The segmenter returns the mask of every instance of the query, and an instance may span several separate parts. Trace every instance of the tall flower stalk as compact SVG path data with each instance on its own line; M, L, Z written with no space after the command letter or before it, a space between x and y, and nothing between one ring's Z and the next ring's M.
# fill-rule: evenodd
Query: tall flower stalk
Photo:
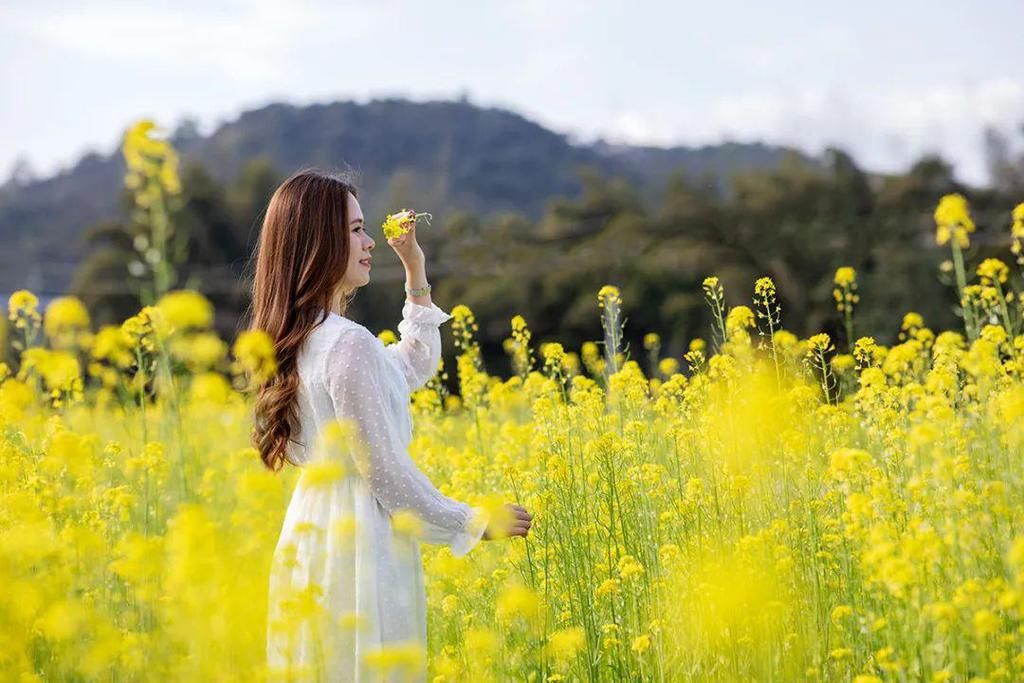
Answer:
M761 347L767 350L773 362L777 385L781 385L781 371L775 341L775 333L781 326L781 306L778 300L775 284L770 277L760 277L755 284L755 294L753 300L757 322L758 332L761 337L767 337L767 342L762 342Z
M706 300L711 309L714 320L714 325L712 329L712 338L718 351L728 340L728 333L725 323L725 309L724 290L717 276L709 276L703 281L702 286Z
M851 353L855 342L853 316L855 304L859 303L859 297L857 290L856 271L851 267L845 266L837 269L834 278L833 298L836 302L837 311L843 315L843 321L847 351Z
M830 337L825 333L819 333L811 337L808 341L808 348L805 361L821 387L826 403L838 405L838 393L836 389L837 382L835 377L832 373L828 355L835 350Z
M598 297L599 306L602 311L602 325L604 332L604 343L606 366L606 378L618 372L620 368L620 358L628 349L628 344L624 349L622 336L626 320L622 315L622 300L618 288L612 285L605 285L599 290Z
M934 213L936 225L936 243L941 246L949 243L951 248L957 284L957 293L964 316L967 335L971 342L978 336L978 323L972 308L964 304L966 284L963 250L969 247L969 233L975 232L975 225L970 215L967 201L961 194L950 194L942 197Z
M509 350L514 371L524 382L533 369L534 363L534 355L530 344L532 335L524 318L520 315L515 315L511 321L512 335L510 339Z
M1002 287L1007 283L1009 275L1009 267L999 259L990 258L984 260L978 267L976 272L981 281L982 287L994 289L994 298L997 304L999 317L1010 341L1014 338L1016 325L1012 321L1007 303L1007 296ZM1010 346L1012 350L1014 346L1011 342Z
M126 165L125 186L132 191L135 205L133 220L143 229L135 235L133 242L138 257L129 263L129 273L141 280L140 297L144 305L152 304L172 288L177 278L176 266L184 261L187 255L185 236L175 231L172 216L181 187L178 175L178 155L169 141L154 136L158 129L152 121L141 120L128 129L123 137L122 152Z

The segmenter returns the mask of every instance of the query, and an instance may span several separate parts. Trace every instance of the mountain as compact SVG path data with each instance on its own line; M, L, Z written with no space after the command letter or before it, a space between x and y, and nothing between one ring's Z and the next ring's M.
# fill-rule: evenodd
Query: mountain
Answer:
M465 101L412 102L398 99L381 99L364 104L341 102L303 106L275 103L246 112L203 137L190 122L182 122L171 137L184 163L199 162L218 180L229 181L249 158L266 157L284 176L304 166L353 169L357 174L364 210L373 224L385 211L409 204L440 215L459 209L485 214L512 211L537 219L551 198L576 196L580 190L579 168L590 165L605 175L626 177L648 198L655 197L668 177L678 170L724 185L734 170L775 166L789 150L760 144L728 144L695 148L656 148L596 143L580 144L506 109L478 107ZM118 149L108 155L90 153L68 170L49 178L26 182L10 179L0 190L0 292L27 286L43 293L64 291L85 248L80 236L86 226L120 217L124 166Z

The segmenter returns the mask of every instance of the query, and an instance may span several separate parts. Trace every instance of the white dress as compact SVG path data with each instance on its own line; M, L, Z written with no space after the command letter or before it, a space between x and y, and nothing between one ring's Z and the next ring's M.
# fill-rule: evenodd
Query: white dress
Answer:
M289 504L273 560L268 597L267 655L271 679L333 681L426 680L426 599L419 541L448 545L455 556L466 554L481 538L488 519L484 510L444 496L417 467L407 451L413 430L409 395L436 374L441 354L439 325L453 317L434 304L428 307L406 300L398 327L400 342L387 346L361 324L332 312L311 332L297 358L300 383L297 407L301 430L289 450L289 458L304 469ZM353 419L366 450L336 447L318 439L322 425L339 420ZM402 645L404 668L391 669L384 679L373 665L374 652ZM392 516L401 511L413 512L419 523L392 530Z

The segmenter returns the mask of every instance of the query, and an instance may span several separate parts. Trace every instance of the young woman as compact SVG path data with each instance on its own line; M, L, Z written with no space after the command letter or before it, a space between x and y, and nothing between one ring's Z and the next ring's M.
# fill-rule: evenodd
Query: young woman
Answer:
M423 255L414 227L405 235L388 241L405 267L407 296L398 328L402 340L388 347L362 325L344 316L355 290L369 283L374 240L368 235L354 185L339 175L306 169L286 180L271 197L260 235L252 295L252 327L266 331L274 341L279 372L258 391L253 439L267 467L277 472L286 462L305 467L291 499L275 553L269 588L267 664L289 680L358 681L381 680L365 658L389 647L408 665L396 673L403 680L425 680L426 602L418 541L448 545L455 556L467 553L479 540L528 535L532 516L520 505L506 504L507 520L492 519L482 510L442 495L416 466L407 452L411 436L410 394L435 375L441 353L439 325L452 317L431 302ZM343 424L351 425L356 443L321 438ZM397 531L392 524L399 514L403 522Z

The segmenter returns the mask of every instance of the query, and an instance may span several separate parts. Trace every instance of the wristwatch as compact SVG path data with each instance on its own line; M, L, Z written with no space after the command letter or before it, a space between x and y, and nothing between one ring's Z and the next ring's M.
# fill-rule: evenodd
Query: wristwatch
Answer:
M411 296L423 296L427 294L431 291L431 286L428 282L424 287L419 288L411 289L407 287L405 289L406 293Z

